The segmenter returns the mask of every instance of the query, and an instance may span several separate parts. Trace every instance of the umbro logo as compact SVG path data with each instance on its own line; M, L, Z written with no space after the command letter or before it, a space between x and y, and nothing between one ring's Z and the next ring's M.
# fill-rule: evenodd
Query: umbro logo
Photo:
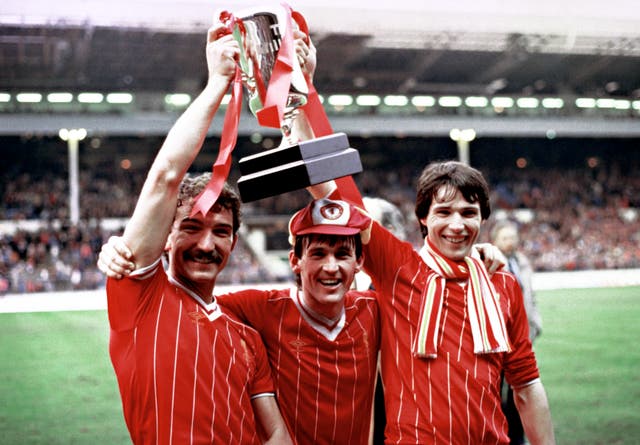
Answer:
M187 314L192 321L197 324L201 324L204 323L204 318L207 318L206 315L201 312L197 311L192 311L194 312L190 312Z
M300 338L296 338L296 339L289 342L292 347L299 352L306 346L306 343L301 340Z

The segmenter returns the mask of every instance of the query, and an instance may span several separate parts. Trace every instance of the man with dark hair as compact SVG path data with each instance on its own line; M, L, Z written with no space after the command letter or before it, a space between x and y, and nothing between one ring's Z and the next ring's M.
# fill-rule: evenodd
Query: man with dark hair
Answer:
M206 48L209 77L205 88L177 121L167 136L150 169L131 219L126 226L122 239L129 248L129 263L135 270L119 281L109 277L107 284L107 298L110 327L110 353L121 395L125 420L134 443L221 444L292 444L277 405L266 352L257 332L221 311L213 295L217 276L224 267L236 242L240 219L240 199L227 185L213 206L203 212L192 212L198 197L210 179L209 174L184 179L187 170L201 149L208 129L235 72L235 61L239 52L238 45L221 24L209 29ZM161 259L163 252L167 254L168 266L165 272Z
M352 283L363 262L361 231L369 227L370 219L345 201L322 199L311 203L292 217L289 226L291 249L288 260L297 282L296 288L264 291L247 290L220 297L220 304L256 329L260 333L268 351L278 398L283 414L297 443L322 445L341 444L368 445L380 331L377 300L372 292L351 290Z
M382 331L381 350L381 371L385 392L385 406L387 414L386 443L421 444L447 443L508 444L507 422L500 408L500 385L502 372L513 388L525 431L532 444L555 444L547 398L540 377L528 332L528 325L521 292L514 275L500 270L490 277L472 246L478 237L481 226L491 213L487 183L479 171L461 162L435 162L427 166L418 180L415 212L426 242L419 252L374 221L364 247L364 269L371 277L379 298ZM336 185L329 183L309 189L315 196L326 196Z

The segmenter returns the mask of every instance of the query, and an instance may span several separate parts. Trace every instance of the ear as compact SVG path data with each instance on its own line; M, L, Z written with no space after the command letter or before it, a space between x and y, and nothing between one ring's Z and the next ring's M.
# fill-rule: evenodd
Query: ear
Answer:
M232 246L231 245L231 250L232 252L236 245L238 240L238 236L237 233L233 235Z
M300 262L300 258L297 257L293 249L292 248L289 252L289 261L291 269L292 270L294 274L299 274L301 269Z
M356 264L355 269L356 273L361 271L364 262L365 256L364 252L363 251L359 258L356 259Z

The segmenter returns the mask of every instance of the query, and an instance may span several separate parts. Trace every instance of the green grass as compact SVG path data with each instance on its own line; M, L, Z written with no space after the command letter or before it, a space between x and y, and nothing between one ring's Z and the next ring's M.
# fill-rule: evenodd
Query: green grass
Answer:
M108 327L106 313L102 311L0 314L0 443L8 445L63 444L117 445L130 443L123 419L115 377L108 356ZM544 332L535 345L544 384L549 397L558 445L640 444L640 326L640 287L622 288L585 289L539 292L538 299L544 322Z
M130 443L122 415L116 381L108 356L108 322L104 311L65 312L0 314L0 442L7 445L22 444L70 444L113 445Z
M640 336L640 287L627 287L552 291L540 292L537 297L544 321L543 333L535 345L543 380L550 402L558 444L593 445L640 444L640 348L637 343Z

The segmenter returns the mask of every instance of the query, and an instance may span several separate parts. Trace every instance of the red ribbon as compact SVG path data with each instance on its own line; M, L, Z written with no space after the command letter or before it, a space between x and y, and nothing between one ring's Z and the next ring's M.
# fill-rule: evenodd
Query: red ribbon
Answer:
M281 42L277 57L273 68L263 108L256 113L258 123L262 126L277 128L281 128L285 108L291 85L291 80L293 68L294 58L293 31L292 26L292 11L289 5L283 3L282 6L286 10L285 23L285 33L281 38Z
M296 19L302 31L309 35L306 22L301 14L293 11L289 5L282 3L286 11L286 26L269 84L263 108L256 113L260 126L280 128L291 84L291 75L293 70L294 56L292 17ZM233 86L232 97L225 115L218 158L212 168L212 177L204 190L196 199L191 215L201 212L205 215L216 202L230 171L231 157L237 138L242 96L241 71L237 66ZM316 137L333 134L333 130L311 80L305 75L309 92L306 105L302 107ZM337 192L341 198L363 208L364 207L361 195L352 177L346 176L335 180L338 187ZM237 21L233 15L224 11L221 15L221 21L226 21L231 32Z
M212 175L210 180L206 187L197 197L191 211L191 217L200 212L205 216L218 199L230 171L231 163L231 154L235 146L237 140L238 128L242 103L242 93L241 70L237 66L233 83L231 99L228 105L224 120L218 156L212 167ZM236 22L234 15L226 12L222 12L220 17L222 21L228 22L228 28L231 33Z

